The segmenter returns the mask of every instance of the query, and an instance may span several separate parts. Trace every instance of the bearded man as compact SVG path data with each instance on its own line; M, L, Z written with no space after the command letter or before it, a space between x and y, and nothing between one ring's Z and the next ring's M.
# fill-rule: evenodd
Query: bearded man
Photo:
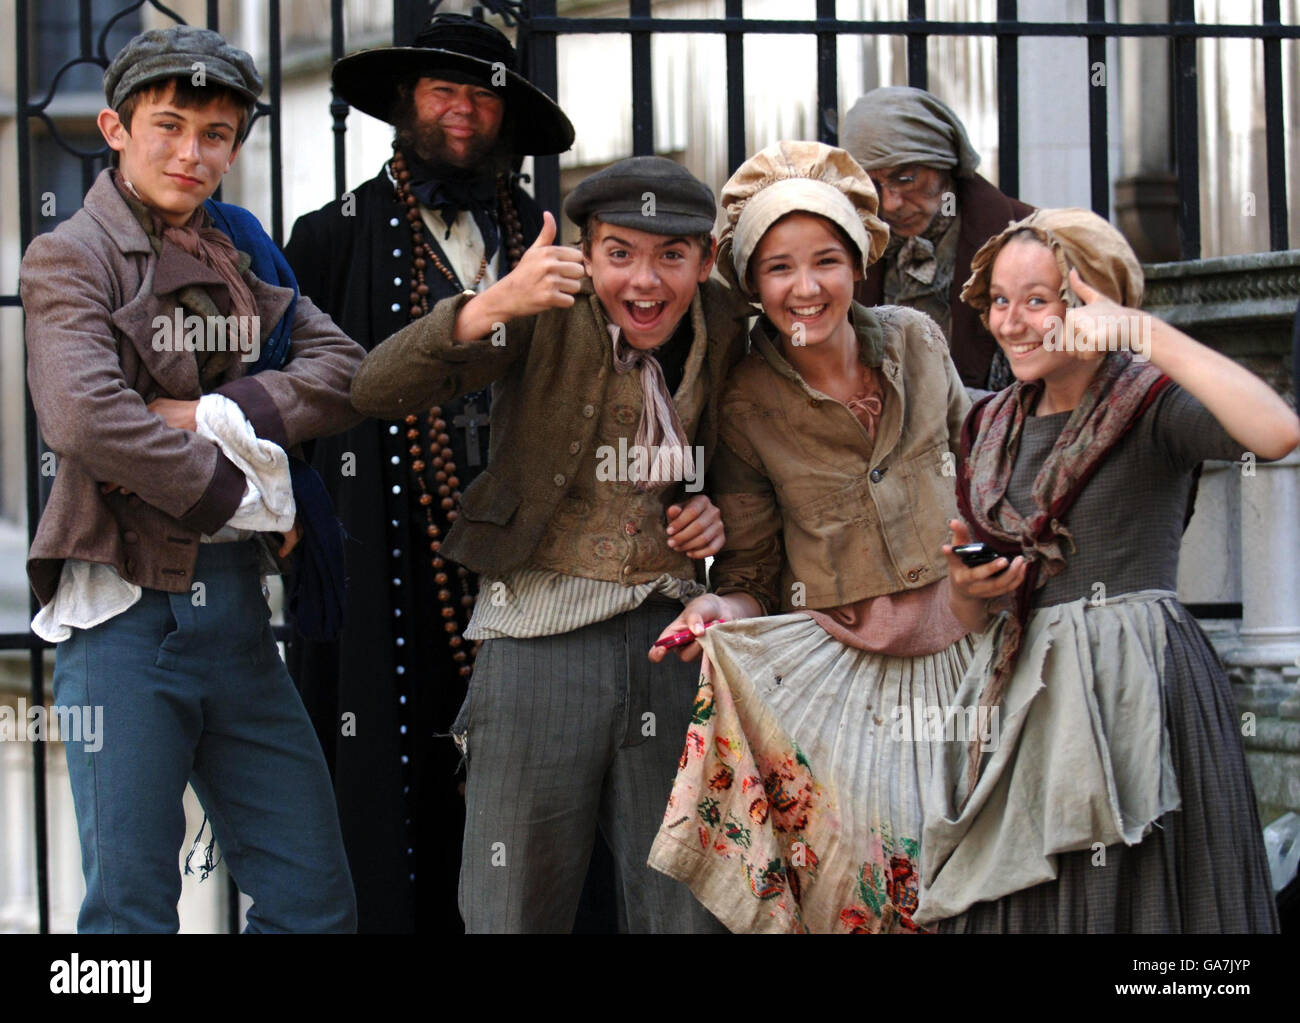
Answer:
M472 645L461 636L475 601L476 579L439 555L440 543L459 512L459 496L487 464L489 392L484 389L396 424L371 420L316 447L314 458L349 536L347 609L338 641L305 643L292 661L333 772L343 832L357 892L360 931L460 930L456 896L464 815L455 748L445 735L464 698L473 662ZM372 180L296 222L286 252L303 290L367 351L454 293L484 289L509 271L540 231L542 216L515 176L521 156L560 153L572 145L574 129L558 105L516 72L516 52L501 32L473 18L439 13L408 46L366 50L338 61L332 75L335 92L353 106L396 126L393 154Z

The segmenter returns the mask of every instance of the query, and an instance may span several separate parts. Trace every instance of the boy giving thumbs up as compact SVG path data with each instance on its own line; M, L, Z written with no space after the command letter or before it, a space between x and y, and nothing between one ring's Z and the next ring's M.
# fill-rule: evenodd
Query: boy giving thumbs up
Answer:
M715 201L708 187L671 160L637 156L588 177L568 198L564 211L582 230L581 250L555 245L555 220L547 213L539 236L513 271L482 293L451 297L370 352L353 383L352 401L360 412L392 420L494 383L490 465L463 495L461 513L439 550L481 576L480 593L466 638L482 641L468 697L451 731L468 760L466 829L460 883L460 908L469 932L550 932L571 930L597 825L617 860L627 923L633 932L720 930L686 887L646 867L690 719L697 671L673 659L652 665L644 654L686 600L703 592L703 559L721 549L725 533L716 508L699 490L717 438L717 403L727 373L742 354L747 305L709 275L713 265Z

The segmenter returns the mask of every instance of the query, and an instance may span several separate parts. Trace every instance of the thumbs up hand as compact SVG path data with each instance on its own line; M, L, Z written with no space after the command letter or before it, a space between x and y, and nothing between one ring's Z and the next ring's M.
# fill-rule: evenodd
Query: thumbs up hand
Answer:
M536 239L511 271L490 287L464 305L457 318L455 334L457 340L466 341L486 336L498 325L516 318L535 315L551 308L566 308L573 305L585 273L582 254L578 249L554 244L557 232L556 222L551 212L543 212L543 226Z
M1072 338L1072 343L1064 346L1067 352L1080 359L1099 359L1126 342L1130 343L1143 337L1140 331L1142 318L1147 315L1139 310L1127 308L1112 300L1086 283L1076 269L1071 268L1068 279L1070 289L1082 304L1067 310L1065 320L1065 338Z
M557 229L554 217L549 211L543 211L543 224L537 237L529 248L529 250L551 246L556 236Z
M550 308L565 308L573 305L585 272L581 252L574 248L554 244L557 231L555 219L550 212L544 212L542 228L533 244L527 249L519 263L497 285L505 290L508 301L503 305L512 317L536 314Z

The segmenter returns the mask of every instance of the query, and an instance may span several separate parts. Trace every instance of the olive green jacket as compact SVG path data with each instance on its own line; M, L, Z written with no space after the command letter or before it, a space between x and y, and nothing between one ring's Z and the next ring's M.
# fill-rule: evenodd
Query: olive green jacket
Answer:
M574 306L510 321L502 335L466 342L454 340L454 322L469 294L440 301L427 315L390 337L368 355L353 382L352 400L357 411L386 419L397 419L493 384L489 465L464 493L459 515L440 552L479 574L496 579L528 562L597 440L598 412L613 367L610 338L589 278L585 280ZM717 402L730 369L744 353L747 305L724 285L711 279L699 286L690 311L697 335L707 334L707 354L700 371L708 399L690 444L703 446L706 465L718 437ZM570 563L580 564L579 546L587 539L580 529L564 530L561 541L572 547ZM630 577L620 580L630 584L643 580Z

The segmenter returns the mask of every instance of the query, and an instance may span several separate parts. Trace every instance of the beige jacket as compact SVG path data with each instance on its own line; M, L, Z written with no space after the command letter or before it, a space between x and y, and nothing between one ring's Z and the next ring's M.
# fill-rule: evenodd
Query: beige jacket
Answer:
M756 598L766 611L829 608L880 595L924 587L947 575L940 547L948 538L947 521L955 515L956 453L969 401L938 326L925 315L900 307L867 308L855 303L851 309L864 363L880 369L885 395L874 448L863 426L843 404L811 388L781 354L762 319L751 334L752 350L734 370L722 400L720 445L710 473L710 494L724 516L727 546L715 559L711 577L717 593L744 592Z

